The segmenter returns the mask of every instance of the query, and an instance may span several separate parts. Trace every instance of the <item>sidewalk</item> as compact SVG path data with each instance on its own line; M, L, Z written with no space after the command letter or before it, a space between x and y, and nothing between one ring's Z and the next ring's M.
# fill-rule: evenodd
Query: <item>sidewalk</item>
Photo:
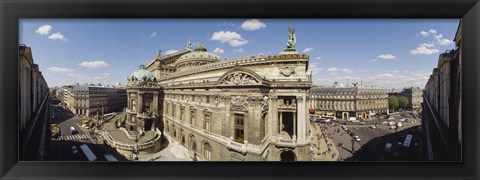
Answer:
M324 130L322 132L321 126L317 125L319 124L314 124L313 135L314 133L313 140L313 147L311 147L311 158L315 161L337 161L339 156L339 153L336 147L333 142L329 137L328 139L328 131Z
M167 147L156 153L143 156L139 156L139 161L192 161L194 160L190 157L188 149L176 141L172 141L171 142L170 137L166 136L168 138L166 138L168 142L169 143Z

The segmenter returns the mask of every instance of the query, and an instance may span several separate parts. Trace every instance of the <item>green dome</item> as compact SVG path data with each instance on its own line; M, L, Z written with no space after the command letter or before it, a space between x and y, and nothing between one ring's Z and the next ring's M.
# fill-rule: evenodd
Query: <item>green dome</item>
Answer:
M131 77L135 77L139 80L142 80L145 76L148 79L153 79L154 76L153 76L151 72L147 70L145 65L140 65L138 69L136 71L131 74L130 79Z
M178 60L196 59L200 59L215 60L220 60L220 58L219 56L212 53L206 52L208 50L205 48L201 45L200 45L196 47L193 52L188 53L181 56L180 56Z

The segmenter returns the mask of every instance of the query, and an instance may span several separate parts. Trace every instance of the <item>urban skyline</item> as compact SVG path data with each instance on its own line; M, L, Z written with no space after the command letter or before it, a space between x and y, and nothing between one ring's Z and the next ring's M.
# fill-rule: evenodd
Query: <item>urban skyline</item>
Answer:
M79 83L126 84L126 78L141 64L154 59L158 50L162 50L162 56L184 48L190 37L194 45L201 44L223 59L260 54L266 55L277 54L283 47L286 39L285 30L286 23L290 22L297 33L297 51L310 55L309 73L313 74L313 85L331 85L336 81L343 83L361 82L365 85L381 86L385 88L424 87L433 68L437 63L439 54L446 50L454 48L453 38L459 21L455 19L441 20L291 20L287 21L267 19L252 20L236 19L203 19L199 20L181 19L171 19L167 20L21 20L20 42L35 47L33 54L44 74L46 80L50 87Z

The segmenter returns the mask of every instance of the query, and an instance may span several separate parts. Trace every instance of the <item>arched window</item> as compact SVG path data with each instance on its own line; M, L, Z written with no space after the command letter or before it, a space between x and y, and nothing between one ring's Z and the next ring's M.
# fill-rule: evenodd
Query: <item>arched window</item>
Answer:
M189 148L194 152L196 152L196 140L194 135L191 135L189 139L190 145L189 143Z
M203 146L204 147L203 150L203 154L202 154L205 159L207 160L211 160L212 149L209 143L207 142L205 142Z

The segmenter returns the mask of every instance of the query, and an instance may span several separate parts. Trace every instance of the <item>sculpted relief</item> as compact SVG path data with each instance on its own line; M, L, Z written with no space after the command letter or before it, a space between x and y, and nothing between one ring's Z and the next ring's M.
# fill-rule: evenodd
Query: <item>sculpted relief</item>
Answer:
M234 111L241 111L245 112L248 111L247 105L248 103L246 98L245 97L237 96L236 97L232 97L231 102L231 110Z
M280 68L280 73L285 76L288 77L293 74L295 74L295 67L283 67L285 68Z
M245 73L237 72L232 74L231 74L226 77L222 80L221 80L220 84L226 84L231 85L229 84L240 85L257 84L261 83L259 81L250 75Z

